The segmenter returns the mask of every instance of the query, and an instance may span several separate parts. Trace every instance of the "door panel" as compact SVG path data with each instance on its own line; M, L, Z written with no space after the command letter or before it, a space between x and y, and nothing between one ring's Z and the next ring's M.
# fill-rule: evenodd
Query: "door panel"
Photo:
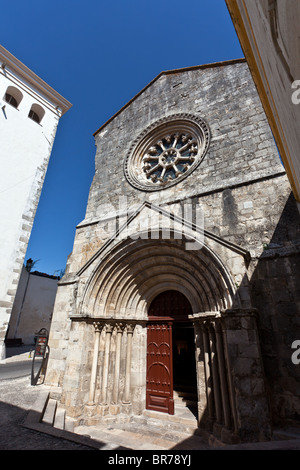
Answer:
M146 393L146 408L152 410L165 412L170 414L174 414L173 387L172 352L172 322L150 322L147 327L147 370Z
M147 367L146 390L146 408L152 410L165 412L174 415L173 384L173 361L172 338L172 329L173 321L180 322L188 320L188 315L192 312L190 304L186 297L181 292L170 290L158 294L151 303L148 312L149 322L147 328Z

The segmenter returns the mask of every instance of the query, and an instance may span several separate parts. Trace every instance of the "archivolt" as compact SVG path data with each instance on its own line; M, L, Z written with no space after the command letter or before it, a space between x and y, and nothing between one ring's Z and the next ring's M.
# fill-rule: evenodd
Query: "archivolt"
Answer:
M115 246L112 251L102 258L93 272L86 286L81 307L81 314L93 317L112 318L126 318L147 319L147 310L154 297L166 290L177 290L185 294L191 304L194 313L204 311L217 311L231 306L235 294L234 288L226 269L218 257L207 246L203 246L201 250L189 251L185 249L185 240L163 240L141 239L135 240L128 238Z

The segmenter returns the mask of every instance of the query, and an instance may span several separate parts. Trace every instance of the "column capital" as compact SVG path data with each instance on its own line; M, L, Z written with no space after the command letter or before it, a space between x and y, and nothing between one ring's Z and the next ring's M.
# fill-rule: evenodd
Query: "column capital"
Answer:
M107 333L112 333L114 328L114 323L110 322L109 322L105 323L106 334Z
M208 331L210 330L211 326L211 321L210 319L206 319L202 324L204 328Z
M117 333L122 333L124 331L125 327L124 323L120 322L117 322L115 325Z
M210 320L208 324L208 326L209 330L214 332L215 330L216 322L214 320Z
M93 324L95 331L96 332L101 332L103 328L103 326L104 326L102 322L98 321L94 321Z
M134 329L136 325L135 323L131 322L129 323L127 323L126 326L127 334L133 334Z

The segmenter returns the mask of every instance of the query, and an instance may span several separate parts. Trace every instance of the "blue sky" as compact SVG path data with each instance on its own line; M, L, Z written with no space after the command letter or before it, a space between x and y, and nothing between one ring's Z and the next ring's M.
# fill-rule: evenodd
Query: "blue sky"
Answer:
M34 268L52 275L65 268L68 256L72 250L76 225L84 219L88 195L94 172L95 147L93 133L155 77L162 71L244 57L224 0L108 0L1 0L1 44L74 105L60 120L26 256L38 261Z

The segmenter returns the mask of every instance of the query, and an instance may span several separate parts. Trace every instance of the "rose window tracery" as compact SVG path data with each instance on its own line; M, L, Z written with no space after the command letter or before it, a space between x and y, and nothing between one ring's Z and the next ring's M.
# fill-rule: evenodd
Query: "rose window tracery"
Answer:
M201 118L185 114L168 117L162 120L146 129L134 144L125 162L125 173L129 182L139 189L151 191L160 190L175 184L192 172L199 164L203 158L207 150L209 143L209 131L207 125Z
M142 159L143 164L142 168L146 175L147 179L151 179L152 182L158 182L163 184L176 178L181 175L190 168L195 159L198 149L197 143L192 136L177 133L175 134L166 136L164 139L160 139L155 145L150 147Z

